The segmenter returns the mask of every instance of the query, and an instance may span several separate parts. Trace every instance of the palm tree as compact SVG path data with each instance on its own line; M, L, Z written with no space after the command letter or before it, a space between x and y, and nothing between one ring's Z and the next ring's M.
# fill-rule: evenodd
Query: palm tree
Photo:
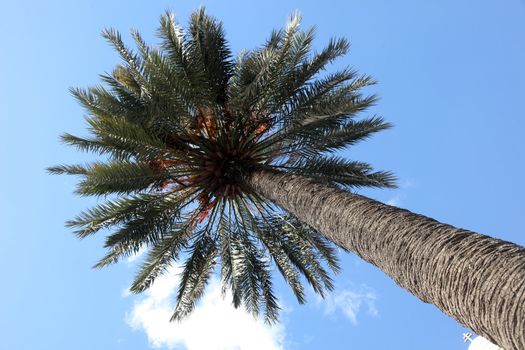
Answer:
M272 289L271 268L275 265L302 304L306 300L301 275L321 295L333 288L329 270L339 271L334 243L379 267L397 283L425 302L432 303L467 327L507 349L525 349L525 248L447 225L358 195L351 191L361 187L394 187L396 178L389 172L375 171L367 164L338 157L334 153L391 126L378 116L356 118L377 100L374 95L364 95L362 89L375 83L372 78L347 68L331 74L323 73L325 66L348 52L349 44L345 39L332 39L322 51L312 52L314 29L299 30L300 15L293 15L284 30L274 31L263 46L232 58L221 24L201 9L193 13L186 31L177 24L170 12L160 17L160 47L148 46L137 31L132 32L139 52L127 48L116 30L104 30L103 35L121 55L124 63L101 77L106 86L71 91L88 112L89 137L62 135L64 143L105 156L102 161L86 165L62 165L50 168L50 173L80 175L77 195L106 197L105 201L68 222L81 239L104 229L112 229L105 242L108 253L94 266L105 267L146 248L147 254L130 289L140 294L173 263L182 259L183 269L172 319L179 320L191 313L219 261L223 286L232 290L234 307L242 306L257 315L262 312L268 322L277 320L279 306Z

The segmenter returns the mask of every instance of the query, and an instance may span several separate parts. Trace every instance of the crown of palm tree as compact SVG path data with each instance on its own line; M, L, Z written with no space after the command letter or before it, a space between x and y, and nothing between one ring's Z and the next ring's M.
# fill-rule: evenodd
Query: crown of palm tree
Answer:
M394 177L388 172L374 172L369 164L347 160L331 154L391 126L378 116L355 120L357 115L375 102L376 97L362 95L361 89L374 83L371 78L346 69L330 74L320 74L331 61L347 53L350 44L344 39L334 39L320 52L312 52L314 30L299 30L300 16L293 14L284 30L274 31L263 46L232 58L221 23L201 9L192 14L187 31L177 25L171 12L161 16L159 32L161 47L148 46L137 32L132 32L139 52L128 49L116 30L104 30L103 35L116 49L125 61L110 74L102 75L105 86L72 90L73 94L89 112L87 119L91 136L86 138L63 134L63 141L82 150L105 154L104 160L87 165L63 165L50 168L50 173L80 175L77 194L89 196L105 196L106 201L84 212L68 223L81 239L104 229L112 229L105 242L108 253L94 266L105 267L146 248L148 253L131 287L132 292L143 292L175 261L184 260L173 320L181 319L193 310L218 262L223 286L231 288L235 307L242 305L255 314L263 312L267 321L277 320L279 306L272 289L271 268L276 266L301 303L306 299L301 274L316 292L322 295L333 287L328 268L336 272L339 267L334 245L316 231L252 190L242 178L252 171L263 168L307 176L326 184L351 189L362 186L394 187Z

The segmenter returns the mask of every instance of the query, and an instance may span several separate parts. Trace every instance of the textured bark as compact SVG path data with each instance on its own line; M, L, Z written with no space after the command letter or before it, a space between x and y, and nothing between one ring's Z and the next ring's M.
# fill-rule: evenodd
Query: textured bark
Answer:
M276 203L338 244L348 249L378 267L398 284L425 302L433 304L462 324L507 350L525 350L525 248L515 244L444 224L430 218L384 204L368 198L317 183L304 177L264 170L259 170L246 177L246 181L255 191Z

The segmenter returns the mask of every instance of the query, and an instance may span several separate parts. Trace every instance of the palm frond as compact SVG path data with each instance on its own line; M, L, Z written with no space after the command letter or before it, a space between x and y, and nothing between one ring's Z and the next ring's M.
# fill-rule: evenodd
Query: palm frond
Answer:
M364 162L350 161L340 157L329 157L319 156L314 158L300 158L294 161L293 166L284 165L279 167L296 174L311 177L319 181L331 183L351 188L362 187L395 187L395 177L389 172L374 171L370 165Z
M112 44L112 45L120 55L125 62L126 62L132 77L134 81L140 88L141 94L145 96L149 96L149 86L148 88L147 79L143 75L142 68L143 70L143 64L142 60L139 55L135 54L132 50L128 49L122 40L120 33L116 30L112 28L107 28L102 31L102 36Z
M117 262L123 257L127 257L137 253L142 249L157 245L167 235L169 236L171 232L178 231L186 224L187 219L184 214L183 209L187 207L195 198L192 194L188 193L177 198L173 198L173 196L166 196L139 209L128 218L122 217L115 215L113 222L102 221L98 226L104 226L106 223L112 225L118 222L119 228L113 233L108 236L105 241L105 247L110 251L93 267L101 268ZM86 225L82 226L82 220L78 220L71 224L81 228L86 227ZM91 234L89 225L82 234Z
M148 289L153 283L157 277L165 273L174 261L178 259L180 251L184 248L191 237L190 220L178 225L170 231L162 236L159 242L152 247L148 253L144 262L141 266L129 290L135 293L140 293Z
M157 215L158 212L167 209L181 208L187 205L193 198L192 196L195 190L189 189L181 189L180 191L165 193L132 195L114 200L109 200L83 212L74 219L66 222L67 226L75 229L74 233L80 238L84 238L97 232L102 229L121 224L140 218Z
M192 59L203 71L207 86L208 84L210 103L222 105L226 100L227 85L232 71L231 53L224 35L224 31L221 23L207 14L204 7L202 7L191 15L188 31L189 36L187 42L187 46L188 54Z
M129 194L138 193L149 188L153 188L161 185L163 181L167 180L170 176L166 173L161 173L154 171L148 163L140 163L123 161L121 162L114 161L109 163L94 163L85 169L84 177L78 184L76 193L83 196L98 196L112 194Z
M292 163L299 158L310 158L344 149L370 137L377 132L391 128L391 124L387 123L380 117L374 117L356 121L350 120L342 124L332 126L334 120L331 118L320 119L297 128L293 131L286 134L283 142L287 143L289 150L290 157L287 163Z
M188 259L185 263L179 286L179 290L177 296L177 303L171 320L181 320L187 316L194 308L196 303L200 298L209 279L216 262L217 247L214 240L209 238L206 233L203 233L203 237L196 242Z

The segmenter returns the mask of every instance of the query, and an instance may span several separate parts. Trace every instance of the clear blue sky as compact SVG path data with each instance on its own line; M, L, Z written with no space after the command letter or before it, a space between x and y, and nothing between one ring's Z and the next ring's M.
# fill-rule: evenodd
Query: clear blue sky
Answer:
M370 113L381 114L396 127L344 153L349 157L370 162L380 169L393 170L401 180L399 190L367 191L363 194L463 227L525 245L523 226L525 187L523 180L525 141L525 2L517 0L419 1L362 0L344 1L149 1L3 1L0 12L0 119L1 190L0 195L0 349L38 350L146 349L154 345L155 335L130 321L145 298L122 295L135 270L126 263L99 272L89 269L103 253L101 237L78 242L62 223L95 202L71 195L75 179L47 176L45 167L59 163L73 163L91 158L61 146L57 137L62 131L84 134L83 111L69 95L68 87L85 87L98 83L98 74L111 69L119 58L99 35L102 28L112 26L127 34L132 26L153 42L159 16L166 9L172 9L184 25L190 12L204 3L212 14L223 20L233 52L260 45L272 29L283 26L288 15L296 8L304 14L303 26L317 25L317 47L321 46L332 36L346 36L352 43L352 52L335 65L350 65L380 81L374 89L382 99ZM287 308L277 342L282 349L396 349L456 350L467 349L460 336L465 330L453 320L399 288L378 270L351 255L342 255L343 271L336 279L337 290L326 303L311 297L309 304L299 307L279 281L279 291ZM196 322L196 330L205 338L212 330Z

